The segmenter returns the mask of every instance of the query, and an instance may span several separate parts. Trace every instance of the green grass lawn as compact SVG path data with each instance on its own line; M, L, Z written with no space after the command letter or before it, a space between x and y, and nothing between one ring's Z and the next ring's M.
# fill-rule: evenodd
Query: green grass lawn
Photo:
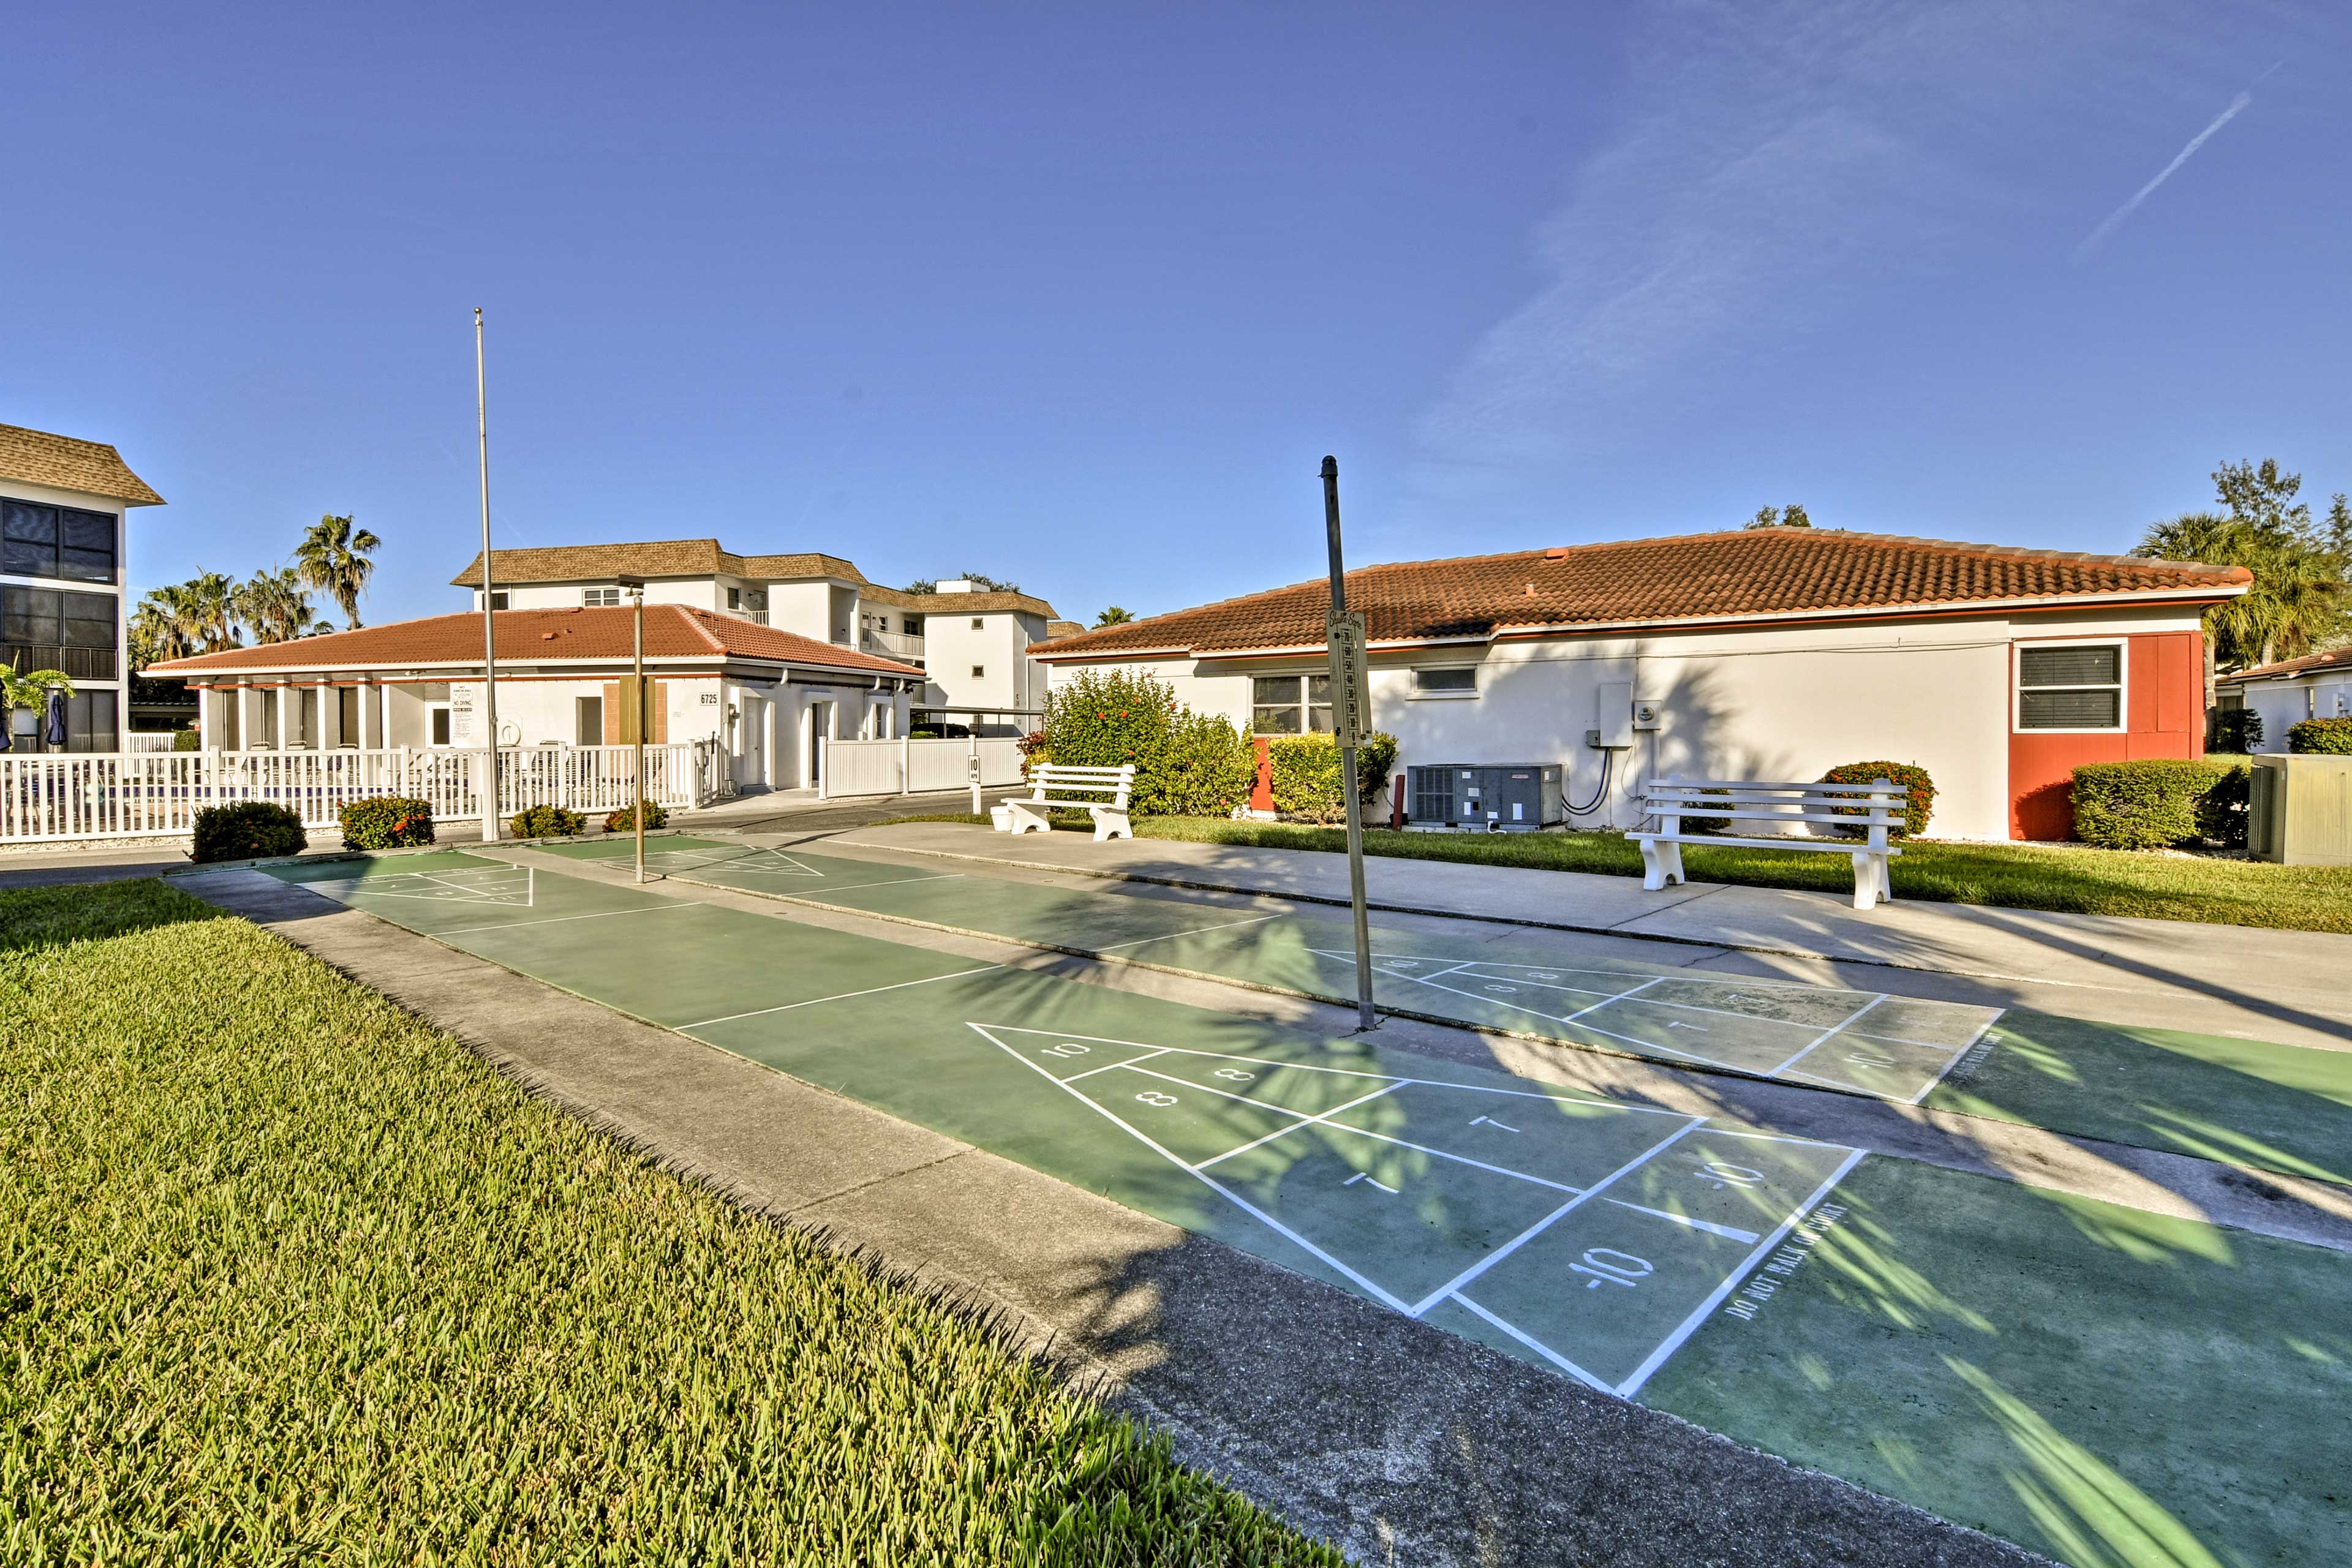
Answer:
M2065 847L1925 841L1909 845L1891 867L1895 894L1901 899L2352 933L2352 868L2280 866L2251 861ZM1474 835L1405 833L1375 829L1363 835L1368 855L1639 877L1643 866L1637 847L1613 832ZM1685 868L1694 881L1852 894L1852 865L1838 856L1716 847L1685 847ZM1344 852L1343 829L1216 818L1135 818L1137 837ZM898 819L986 822L966 814ZM1091 826L1083 815L1072 815L1070 826Z
M1172 1458L1164 1444L1079 1397L972 1318L670 1175L520 1091L439 1034L265 932L149 880L0 894L0 1557L21 1563L1337 1563L1340 1560Z

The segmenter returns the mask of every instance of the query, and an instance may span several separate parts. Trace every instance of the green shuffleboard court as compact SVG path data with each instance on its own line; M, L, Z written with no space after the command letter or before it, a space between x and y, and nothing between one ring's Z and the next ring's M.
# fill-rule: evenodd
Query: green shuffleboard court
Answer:
M1505 931L1492 938L1375 928L1375 1001L1388 1010L1692 1066L1866 1095L2338 1183L2352 1183L2352 1054L2253 1040L2104 1025L2053 1015L1707 973L1573 952L1574 941ZM649 839L648 868L670 877L1257 984L1349 1004L1355 998L1352 933L1345 918L1284 912L1161 889L1148 893L1059 888L925 861L880 862L678 835ZM603 860L634 853L627 840L546 847L549 857Z
M2318 1563L2352 1558L2342 1478L2352 1469L2352 1257L1880 1156L1770 1128L1622 1100L974 960L568 874L551 856L520 868L480 856L438 853L274 868L271 874L634 1016L854 1098L1612 1394L1646 1403L2080 1565Z

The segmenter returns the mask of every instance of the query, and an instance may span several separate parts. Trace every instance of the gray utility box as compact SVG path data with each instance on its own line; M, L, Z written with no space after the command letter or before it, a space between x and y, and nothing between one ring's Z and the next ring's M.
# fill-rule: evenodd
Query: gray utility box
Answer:
M2252 858L2289 865L2352 866L2352 755L2262 755L2249 757L2249 853Z
M1562 766L1556 764L1490 765L1477 764L1429 764L1407 766L1408 824L1414 826L1483 831L1531 831L1566 822Z

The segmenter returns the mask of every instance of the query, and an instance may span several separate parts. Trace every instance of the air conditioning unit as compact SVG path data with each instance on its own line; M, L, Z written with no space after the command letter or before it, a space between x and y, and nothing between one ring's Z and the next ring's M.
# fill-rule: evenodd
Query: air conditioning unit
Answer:
M1564 770L1559 763L1505 765L1456 763L1407 766L1408 827L1423 830L1479 831L1533 831L1565 822Z
M2289 865L2352 866L2352 756L2263 754L2249 758L2249 852L2251 858Z

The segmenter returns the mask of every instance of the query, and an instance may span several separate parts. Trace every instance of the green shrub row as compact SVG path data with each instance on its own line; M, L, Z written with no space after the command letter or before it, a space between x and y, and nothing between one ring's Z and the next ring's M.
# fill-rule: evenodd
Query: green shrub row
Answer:
M2086 844L2104 848L2137 849L2209 845L2233 848L2245 845L2249 764L2215 758L2199 759L2151 759L2083 765L2073 770L2072 798L2076 836Z
M269 802L246 801L209 806L197 811L192 826L192 860L200 863L271 858L301 854L307 846L307 834L298 814L284 806Z
M2352 716L2308 719L2291 726L2288 731L2288 750L2292 753L2352 755Z
M576 836L584 831L586 821L584 815L551 805L540 805L520 811L509 821L509 831L517 838L541 838Z
M603 825L606 833L634 832L636 828L633 808L618 808L606 816ZM638 809L644 812L646 827L650 831L665 826L668 820L667 808L650 800L641 800Z
M348 849L383 849L430 845L436 837L431 804L415 797L382 796L355 801L343 806L340 814L343 847Z
M1902 822L1890 829L1890 838L1900 839L1922 834L1929 821L1937 791L1928 771L1916 764L1879 761L1842 764L1829 769L1819 782L1843 784L1871 784L1882 779L1908 788ZM1680 819L1684 831L1706 834L1728 833L1735 837L1750 836L1772 826L1760 819L1685 816ZM1831 807L1834 816L1866 817L1867 807ZM1867 832L1866 824L1858 824L1854 828L1843 830L1859 837ZM1714 796L1728 795L1729 790L1710 789L1699 793Z
M1134 815L1224 816L1248 797L1255 775L1255 755L1247 737L1222 717L1194 713L1176 700L1171 688L1150 676L1114 671L1087 671L1046 696L1041 730L1024 744L1025 762L1069 766L1137 766L1130 805Z
M1346 818L1341 753L1332 734L1320 733L1268 737L1271 792L1276 811L1283 817L1324 825L1343 824ZM1358 749L1359 799L1368 806L1387 784L1399 746L1394 736L1375 731Z

